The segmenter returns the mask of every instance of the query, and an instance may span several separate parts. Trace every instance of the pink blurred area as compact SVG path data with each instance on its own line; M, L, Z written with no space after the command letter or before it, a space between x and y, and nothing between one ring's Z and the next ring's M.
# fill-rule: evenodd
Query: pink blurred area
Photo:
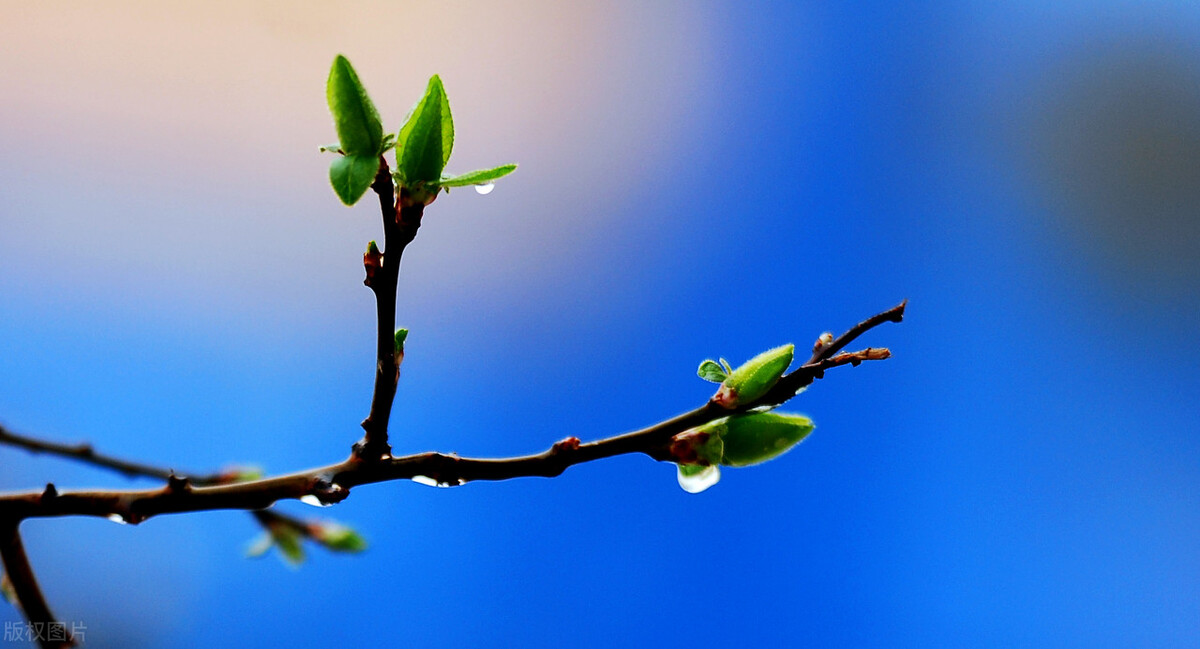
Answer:
M663 3L225 2L5 3L2 32L0 131L11 170L2 195L0 264L11 292L37 282L99 303L151 301L192 313L256 308L273 299L279 308L305 298L314 314L342 306L346 278L359 273L354 253L378 233L376 209L368 202L346 211L324 183L329 159L316 148L335 139L324 100L324 80L333 55L342 51L353 61L391 130L396 128L432 73L443 76L454 110L458 136L450 172L515 161L522 169L487 199L466 191L436 206L437 225L423 232L422 254L438 260L436 270L410 259L414 301L456 304L479 294L501 300L505 288L526 285L578 261L599 237L614 235L620 214L610 206L581 204L599 181L633 201L693 130L705 126L705 110L715 100L702 81L711 59L706 14ZM46 277L40 257L53 248L61 270ZM586 208L586 218L566 218Z

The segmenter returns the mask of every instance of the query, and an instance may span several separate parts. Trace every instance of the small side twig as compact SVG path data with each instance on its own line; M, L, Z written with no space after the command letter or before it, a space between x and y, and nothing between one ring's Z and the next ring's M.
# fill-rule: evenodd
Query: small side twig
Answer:
M863 334L877 326L889 322L899 323L903 321L907 303L907 299L896 306L875 315L857 324L830 342L818 345L807 363L781 378L775 386L762 398L762 403L769 405L779 405L792 398L801 390L817 379L823 378L825 369L848 363L857 365L864 360L878 360L890 357L890 351L884 348L875 349L869 348L855 354L873 354L880 358L870 358L859 356L835 355ZM844 362L833 362L833 358L844 357Z
M810 365L831 357L866 332L875 327L887 322L901 323L903 319L907 304L907 298L898 305L875 315L859 323L845 332L830 344L822 346L816 350L806 365Z
M235 472L223 472L193 475L180 473L170 469L129 461L95 451L90 443L67 444L37 439L16 433L0 425L0 444L21 448L34 453L42 453L70 459L97 467L109 469L129 477L147 477L165 481L170 479L187 477L193 485L212 485L223 484L236 480Z

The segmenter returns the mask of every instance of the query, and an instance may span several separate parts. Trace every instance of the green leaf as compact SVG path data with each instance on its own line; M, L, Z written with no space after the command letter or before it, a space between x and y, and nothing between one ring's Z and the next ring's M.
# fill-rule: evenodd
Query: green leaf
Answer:
M328 105L334 121L342 151L349 155L374 157L382 153L383 135L381 119L351 64L344 56L339 54L334 59L327 82L326 92Z
M699 377L707 381L715 383L720 383L724 381L728 373L715 361L709 359L702 362L699 367L697 372Z
M398 328L395 333L394 338L395 347L394 347L396 354L403 354L404 350L404 345L409 332L406 328Z
M264 471L262 467L253 465L236 465L226 467L220 472L219 477L221 483L226 484L254 481L263 477Z
M329 176L331 184L335 192L343 203L348 206L352 205L358 201L372 184L379 169L379 159L377 155L366 156L349 155L335 159L331 164Z
M245 556L249 558L257 558L263 556L274 544L274 538L270 532L265 532L256 538L246 549Z
M719 363L724 369L726 374L729 374L733 372L733 370L730 364L727 360L723 358L719 358Z
M472 171L454 176L443 176L438 184L442 187L454 187L484 184L505 176L516 170L517 164L506 164L489 169Z
M405 186L411 188L420 183L436 184L440 181L444 167L450 156L453 145L454 129L449 104L440 78L435 74L429 81L424 95L411 112L399 132L396 142L396 153L397 167L403 178Z
M288 526L273 526L270 531L275 544L279 548L282 558L293 567L300 565L306 559L302 544L302 537L300 533Z
M789 344L763 352L742 365L728 375L714 399L721 406L732 409L739 405L754 402L767 393L776 383L793 360L794 346Z
M367 547L365 539L355 530L342 524L331 522L323 522L316 531L313 538L327 549L338 552L356 553L364 551Z
M732 467L742 467L762 463L784 453L809 435L814 429L813 421L803 416L771 412L736 415L728 419L722 434L723 444L721 463Z

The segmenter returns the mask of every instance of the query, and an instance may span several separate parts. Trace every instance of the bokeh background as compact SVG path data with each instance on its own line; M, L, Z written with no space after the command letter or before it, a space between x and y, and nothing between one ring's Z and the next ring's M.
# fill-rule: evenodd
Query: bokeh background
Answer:
M372 543L364 556L334 556L315 548L301 570L241 555L258 530L243 512L158 517L136 528L77 518L25 524L30 553L56 613L85 625L89 647L434 646L1194 647L1200 644L1200 217L1200 6L1192 2L837 3L653 2L0 2L0 21L0 420L13 429L195 472L250 461L277 473L339 460L359 436L373 375L373 297L362 285L361 249L380 232L374 205L342 208L325 182L329 159L316 148L335 139L322 88L334 53L349 55L393 131L435 71L445 79L458 128L453 172L517 160L522 168L487 197L463 190L437 201L404 261L398 322L412 330L393 423L396 452L438 450L485 456L534 452L569 434L591 439L646 425L702 403L712 388L693 374L700 359L721 355L737 362L788 340L800 345L910 298L907 321L875 330L861 343L893 348L894 360L837 370L789 405L817 420L817 433L780 461L725 473L722 483L698 496L679 490L672 467L632 456L576 467L562 476L437 490L410 483L366 486L329 511L290 502L285 511L353 523ZM11 449L0 449L0 488L151 484Z

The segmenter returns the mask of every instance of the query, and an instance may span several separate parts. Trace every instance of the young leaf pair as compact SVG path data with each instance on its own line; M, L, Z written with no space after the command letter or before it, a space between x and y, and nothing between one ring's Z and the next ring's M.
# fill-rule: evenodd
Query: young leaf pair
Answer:
M339 139L338 146L322 148L342 154L330 166L330 182L339 198L346 206L355 204L373 183L380 168L380 156L391 148L396 150L396 178L398 185L423 202L430 203L440 190L452 187L490 182L514 171L517 165L512 164L455 175L444 175L444 169L453 148L454 128L448 100L440 78L435 74L429 81L424 95L411 111L397 134L385 134L379 114L349 61L341 54L334 59L327 83L327 99Z
M275 517L265 523L266 531L247 548L246 556L252 558L262 557L273 547L278 548L281 558L294 568L305 560L304 541L308 540L320 545L331 551L347 553L358 553L364 551L367 546L365 539L354 529L333 521L314 521L304 522L282 517Z
M765 462L787 451L806 437L814 428L812 421L805 416L770 412L735 413L673 437L672 452L677 459L679 484L686 492L697 493L715 484L720 478L719 466L744 467ZM755 403L774 387L793 360L794 346L789 344L763 352L735 369L724 359L703 361L696 372L701 378L721 385L712 399L713 403L730 410Z
M733 409L740 405L754 402L767 393L775 384L793 361L794 347L791 343L764 352L733 370L725 359L721 358L719 364L711 359L703 361L696 372L704 380L721 384L719 389L712 401L726 408Z

